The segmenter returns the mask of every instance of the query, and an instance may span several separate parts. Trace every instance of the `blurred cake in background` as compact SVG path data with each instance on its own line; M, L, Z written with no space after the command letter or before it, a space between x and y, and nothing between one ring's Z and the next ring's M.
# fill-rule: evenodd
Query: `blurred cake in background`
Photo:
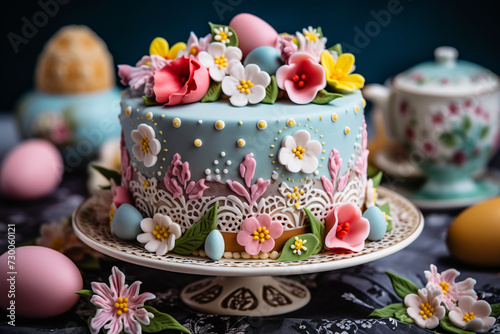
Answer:
M17 107L18 119L22 135L26 137L35 137L47 139L60 149L67 170L84 167L86 162L95 157L100 147L108 138L118 138L120 129L116 121L120 110L120 93L115 84L115 74L112 56L103 40L88 27L72 25L61 28L46 44L38 59L35 74L35 90L27 93L21 98Z

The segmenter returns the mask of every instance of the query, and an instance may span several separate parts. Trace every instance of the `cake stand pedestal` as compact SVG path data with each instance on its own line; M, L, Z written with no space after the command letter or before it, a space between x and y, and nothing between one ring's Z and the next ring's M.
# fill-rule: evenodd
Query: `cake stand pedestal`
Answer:
M99 220L98 207L110 207L96 196L87 199L73 213L73 227L76 235L85 243L96 250L109 256L138 265L169 271L182 273L215 276L210 278L206 278L189 285L181 292L181 298L185 304L199 311L212 314L255 316L269 316L291 312L299 309L308 303L311 297L308 288L295 280L275 276L284 276L319 272L340 269L367 263L395 253L412 243L420 234L423 229L424 223L422 214L412 203L397 193L382 187L378 187L379 201L389 201L395 227L379 241L367 241L363 250L359 252L346 254L337 254L330 252L321 253L300 261L290 262L278 262L274 260L260 260L222 259L215 261L196 256L186 256L168 253L164 256L158 256L145 250L139 243L123 241L112 234L107 218Z

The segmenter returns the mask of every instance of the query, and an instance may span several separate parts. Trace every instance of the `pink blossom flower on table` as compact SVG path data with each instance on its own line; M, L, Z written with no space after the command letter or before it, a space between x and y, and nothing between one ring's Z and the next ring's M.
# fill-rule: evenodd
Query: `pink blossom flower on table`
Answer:
M286 91L291 101L298 104L306 104L312 101L316 96L318 92L326 86L326 81L324 68L313 59L308 53L298 52L291 55L288 62L288 65L284 65L279 68L276 73L276 80L279 88Z
M201 64L209 69L210 76L213 80L217 82L221 82L228 72L228 68L229 68L234 64L240 62L242 57L242 53L240 49L236 47L226 47L225 44L216 42L209 45L207 51L203 51L199 53L198 58Z
M104 283L96 282L91 283L92 289L95 294L90 301L98 308L96 314L90 323L90 329L92 334L97 334L102 327L110 334L117 334L123 331L132 334L138 334L142 333L142 328L140 324L149 325L150 319L155 316L144 308L144 302L155 298L154 294L146 292L139 295L140 281L136 281L129 287L125 282L125 276L116 266L112 268L112 274L109 278L109 286Z
M494 317L489 316L492 310L490 304L483 300L476 301L473 297L465 296L458 301L458 305L449 312L450 321L456 326L464 330L479 333L485 333L491 328L496 321Z
M449 269L441 273L441 274L437 272L437 268L434 264L430 266L430 271L423 271L428 282L427 286L431 286L442 291L443 293L439 298L445 305L448 310L450 310L454 308L457 301L465 296L469 296L477 300L477 295L474 289L474 287L476 280L472 278L467 278L466 280L456 283L455 280L460 274L456 269Z
M161 147L160 141L155 137L155 133L154 129L150 126L145 124L140 124L136 130L131 131L131 138L136 144L132 147L132 151L135 157L139 161L143 161L146 167L150 167L155 165L157 161L157 155L159 154Z
M153 89L157 103L163 103L167 106L192 103L200 101L206 93L209 87L210 81L209 73L206 68L193 58L184 56L173 60L161 69L154 72L154 85Z
M121 83L125 85L130 85L132 90L138 90L144 87L146 97L152 97L152 93L149 88L151 88L154 80L153 76L154 72L163 68L170 61L160 56L153 53L151 56L143 56L141 60L133 67L129 65L118 65L118 74L121 79Z
M317 157L321 152L322 148L321 143L315 140L310 140L310 135L308 131L300 130L295 132L293 136L286 136L283 140L278 155L278 161L285 166L287 170L293 173L301 172L306 173L311 173L318 167L318 161Z
M319 63L322 52L325 50L325 46L327 39L326 37L319 38L319 34L311 32L303 28L303 34L299 32L296 32L296 36L299 44L298 49L299 52L303 52L308 54L312 56L316 63Z
M278 36L276 48L281 51L281 58L284 63L287 64L289 63L289 58L290 58L292 54L296 53L298 49L297 44L292 40L294 40L294 36L286 34L282 34Z
M269 252L275 247L275 240L281 236L283 232L283 227L281 223L272 221L270 216L266 214L262 214L256 217L251 217L243 221L241 226L241 230L237 235L237 241L240 245L245 247L246 252L251 255L257 255L261 252Z
M191 32L188 40L187 45L185 50L179 50L177 57L183 57L181 56L192 57L198 60L198 56L201 51L206 51L211 41L212 35L208 34L204 37L198 38L194 32Z
M254 104L258 103L264 99L266 95L266 87L270 84L271 80L269 74L260 70L259 66L254 64L250 64L244 67L240 62L231 64L229 71L229 76L224 77L222 81L222 90L226 95L230 97L230 101L232 105L240 107L249 104L247 103Z
M404 303L407 307L407 313L415 322L419 327L424 328L432 329L438 326L440 320L444 318L446 311L444 307L440 305L442 301L438 298L443 294L441 290L428 287L429 288L419 289L418 294L409 294L404 298Z
M156 252L157 255L161 256L167 253L175 247L175 240L181 236L181 229L179 224L173 222L169 216L157 213L151 218L146 218L141 221L140 226L144 233L137 235L137 241L144 244L145 244L144 248L150 252Z
M331 249L342 249L354 251L361 251L364 247L364 243L369 234L370 226L368 220L362 217L361 211L358 207L351 203L343 203L336 206L325 218L326 231L325 244L326 248Z

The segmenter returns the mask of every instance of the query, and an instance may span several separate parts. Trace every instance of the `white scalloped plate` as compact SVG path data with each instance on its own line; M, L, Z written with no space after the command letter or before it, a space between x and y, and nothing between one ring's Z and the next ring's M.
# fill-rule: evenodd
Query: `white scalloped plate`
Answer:
M168 253L164 256L158 256L145 250L140 244L121 240L113 235L109 225L97 222L95 208L97 197L92 197L83 202L75 211L73 215L73 227L76 235L85 243L99 252L124 261L148 267L182 273L218 276L237 276L292 275L334 270L358 265L379 259L397 252L412 243L420 234L423 229L424 221L422 214L412 203L400 195L383 187L378 187L379 201L389 201L391 208L391 215L395 222L395 228L384 236L381 241L367 241L364 248L361 252L345 254L335 254L323 253L312 256L308 259L294 262L278 262L274 260L263 260L223 259L215 261L195 256L186 256Z

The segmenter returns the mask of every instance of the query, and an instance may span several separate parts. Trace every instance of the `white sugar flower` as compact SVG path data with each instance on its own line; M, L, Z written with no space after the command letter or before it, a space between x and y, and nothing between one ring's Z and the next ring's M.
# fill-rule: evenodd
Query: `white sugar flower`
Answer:
M308 33L304 35L299 32L296 32L296 36L299 43L298 52L304 52L310 54L318 63L320 60L321 54L325 49L326 41L327 41L326 37L311 39L309 39L316 35L311 35Z
M227 47L222 43L213 42L209 44L207 51L203 51L198 54L198 59L202 65L208 68L210 76L213 80L217 82L221 82L226 75L228 71L228 69L232 64L240 61L242 57L242 53L240 49L236 47Z
M173 249L175 245L175 240L181 236L181 229L179 224L172 222L172 220L169 216L158 213L156 213L153 218L146 218L141 221L140 226L144 233L137 235L137 241L145 244L145 249L151 252L156 252L156 254L160 256L164 255L169 251Z
M286 167L288 171L295 173L300 171L304 173L311 173L318 167L318 161L317 157L321 152L322 146L317 140L310 140L310 135L308 131L300 130L295 132L293 136L286 136L283 140L278 155L279 162Z
M235 106L246 106L248 103L253 104L258 103L264 99L266 95L266 88L270 83L271 80L269 74L260 70L259 66L254 64L250 64L245 67L240 62L232 64L229 68L229 76L224 77L222 81L222 89L224 93L229 96L231 104Z
M404 298L404 303L407 307L407 313L416 323L419 327L424 328L432 329L438 326L440 320L444 318L446 311L438 297L443 294L441 290L430 287L418 290L418 295L414 294L409 294Z
M320 38L320 35L316 28L314 28L311 26L310 25L307 29L305 28L302 29L303 34L307 40L315 42L316 41Z
M228 27L222 27L218 28L214 28L215 35L214 39L225 44L228 44L230 41L229 36L230 38L233 34L229 29Z
M472 331L478 333L483 333L488 331L492 327L496 320L494 317L490 317L491 311L491 306L486 301L482 300L477 301L470 296L463 296L458 302L458 306L452 309L449 313L450 321L456 326L467 331Z
M145 124L140 124L137 129L132 131L131 135L132 139L136 144L132 147L132 151L136 159L140 161L144 161L144 164L147 168L155 165L157 161L157 155L159 154L161 147L160 141L155 138L155 132L153 128Z

